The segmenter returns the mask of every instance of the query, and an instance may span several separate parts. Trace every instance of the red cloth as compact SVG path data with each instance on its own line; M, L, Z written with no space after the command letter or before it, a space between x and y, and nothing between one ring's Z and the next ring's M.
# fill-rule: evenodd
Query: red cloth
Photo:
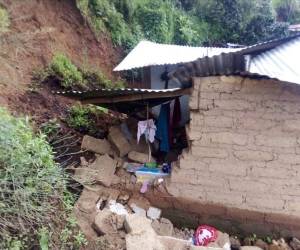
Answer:
M197 246L207 246L210 242L214 242L217 238L217 229L216 229L213 227L206 225L202 225L198 227L194 235L194 244Z

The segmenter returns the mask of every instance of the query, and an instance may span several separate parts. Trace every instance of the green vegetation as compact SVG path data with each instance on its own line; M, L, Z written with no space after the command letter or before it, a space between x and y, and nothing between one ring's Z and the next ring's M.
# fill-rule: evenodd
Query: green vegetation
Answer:
M145 39L157 42L191 45L222 45L227 42L248 44L277 37L281 37L287 35L287 24L282 22L289 22L292 20L282 19L277 19L281 22L276 22L275 10L280 10L278 3L272 5L271 0L255 0L253 1L245 0L166 0L77 0L77 5L97 34L108 31L115 45L120 45L126 50L132 49L141 39ZM289 8L284 7L283 13L288 13ZM272 0L276 2L282 2L280 6L285 6L281 0ZM290 0L287 2L298 2L298 0Z
M46 82L53 80L59 84L61 88L70 89L77 88L81 89L98 88L125 88L125 84L122 80L114 81L107 78L100 70L96 71L94 70L82 69L74 65L70 59L63 54L59 53L55 55L47 68L41 70L37 70L33 72L33 83L38 84Z
M107 128L106 122L111 123L112 123L117 119L113 119L111 116L109 119L107 118L108 112L108 110L104 108L92 105L82 105L79 104L72 106L69 111L69 114L66 120L67 124L71 127L83 133L86 133L92 135L97 135L98 132L102 130L106 130Z
M272 3L275 10L276 10L277 20L283 22L296 23L300 22L300 1L298 0L272 0Z
M64 245L71 244L74 246L74 242L77 238L78 245L86 244L76 226L76 221L70 224L71 212L75 197L67 191L66 187L68 179L64 174L59 166L55 163L52 151L43 134L39 133L35 134L32 129L27 118L16 118L10 115L7 110L1 108L0 111L0 249L31 249L35 245L39 245L41 249L50 249L53 244L60 249L64 249ZM66 229L72 232L65 242L59 239L61 231Z
M62 86L66 88L69 88L75 85L79 85L80 86L84 85L83 78L82 74L78 69L71 61L71 60L64 55L62 54L56 54L53 58L53 59L49 67L50 71L59 79Z
M9 16L7 10L0 5L0 33L8 31L9 25L10 25L10 21Z

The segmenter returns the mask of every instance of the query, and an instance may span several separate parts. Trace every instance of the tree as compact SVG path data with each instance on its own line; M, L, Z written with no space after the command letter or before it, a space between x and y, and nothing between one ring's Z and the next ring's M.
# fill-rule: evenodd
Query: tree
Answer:
M300 22L300 0L272 0L273 6L276 11L277 16L276 17L278 22L286 22L293 23Z

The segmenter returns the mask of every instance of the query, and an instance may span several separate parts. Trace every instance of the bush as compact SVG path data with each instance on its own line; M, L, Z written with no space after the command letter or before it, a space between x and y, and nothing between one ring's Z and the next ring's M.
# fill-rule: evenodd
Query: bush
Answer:
M83 133L87 133L91 135L97 135L97 134L101 129L105 129L105 120L104 118L108 111L107 109L99 107L92 105L79 105L79 104L71 107L69 111L69 114L66 121L69 126Z
M7 10L1 7L1 4L0 6L0 33L3 32L9 31L8 30L8 28L10 24L10 21L9 16Z
M67 207L63 205L70 201L72 196L66 189L66 184L67 180L62 171L54 161L53 153L43 134L35 134L29 123L28 119L12 117L5 109L0 108L0 249L31 249L30 245L38 244L39 238L42 245L51 240L45 237L59 234L59 228L56 228L47 235L44 230L50 230L55 218L62 223L62 219L67 216Z
M125 83L122 81L118 81L114 82L107 78L101 71L97 71L83 70L83 77L86 84L88 86L92 85L93 87L104 88L112 89L115 88L123 88L125 87Z
M66 88L70 88L76 86L84 86L84 83L82 74L78 69L71 61L71 60L64 55L62 54L56 54L53 59L51 63L49 68L53 73L60 81L61 85Z

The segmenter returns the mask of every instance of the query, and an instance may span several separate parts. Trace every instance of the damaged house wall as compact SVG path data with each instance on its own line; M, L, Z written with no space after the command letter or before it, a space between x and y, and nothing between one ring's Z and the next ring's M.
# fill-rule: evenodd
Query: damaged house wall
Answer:
M181 157L178 168L174 168L168 188L168 192L175 197L187 199L195 203L208 204L215 204L226 208L218 211L218 215L224 218L231 217L241 220L259 220L260 224L283 224L287 228L300 236L300 93L300 86L273 80L251 79L238 76L221 76L219 77L204 77L194 78L194 84L190 100L191 121L187 129L190 143L190 148Z

